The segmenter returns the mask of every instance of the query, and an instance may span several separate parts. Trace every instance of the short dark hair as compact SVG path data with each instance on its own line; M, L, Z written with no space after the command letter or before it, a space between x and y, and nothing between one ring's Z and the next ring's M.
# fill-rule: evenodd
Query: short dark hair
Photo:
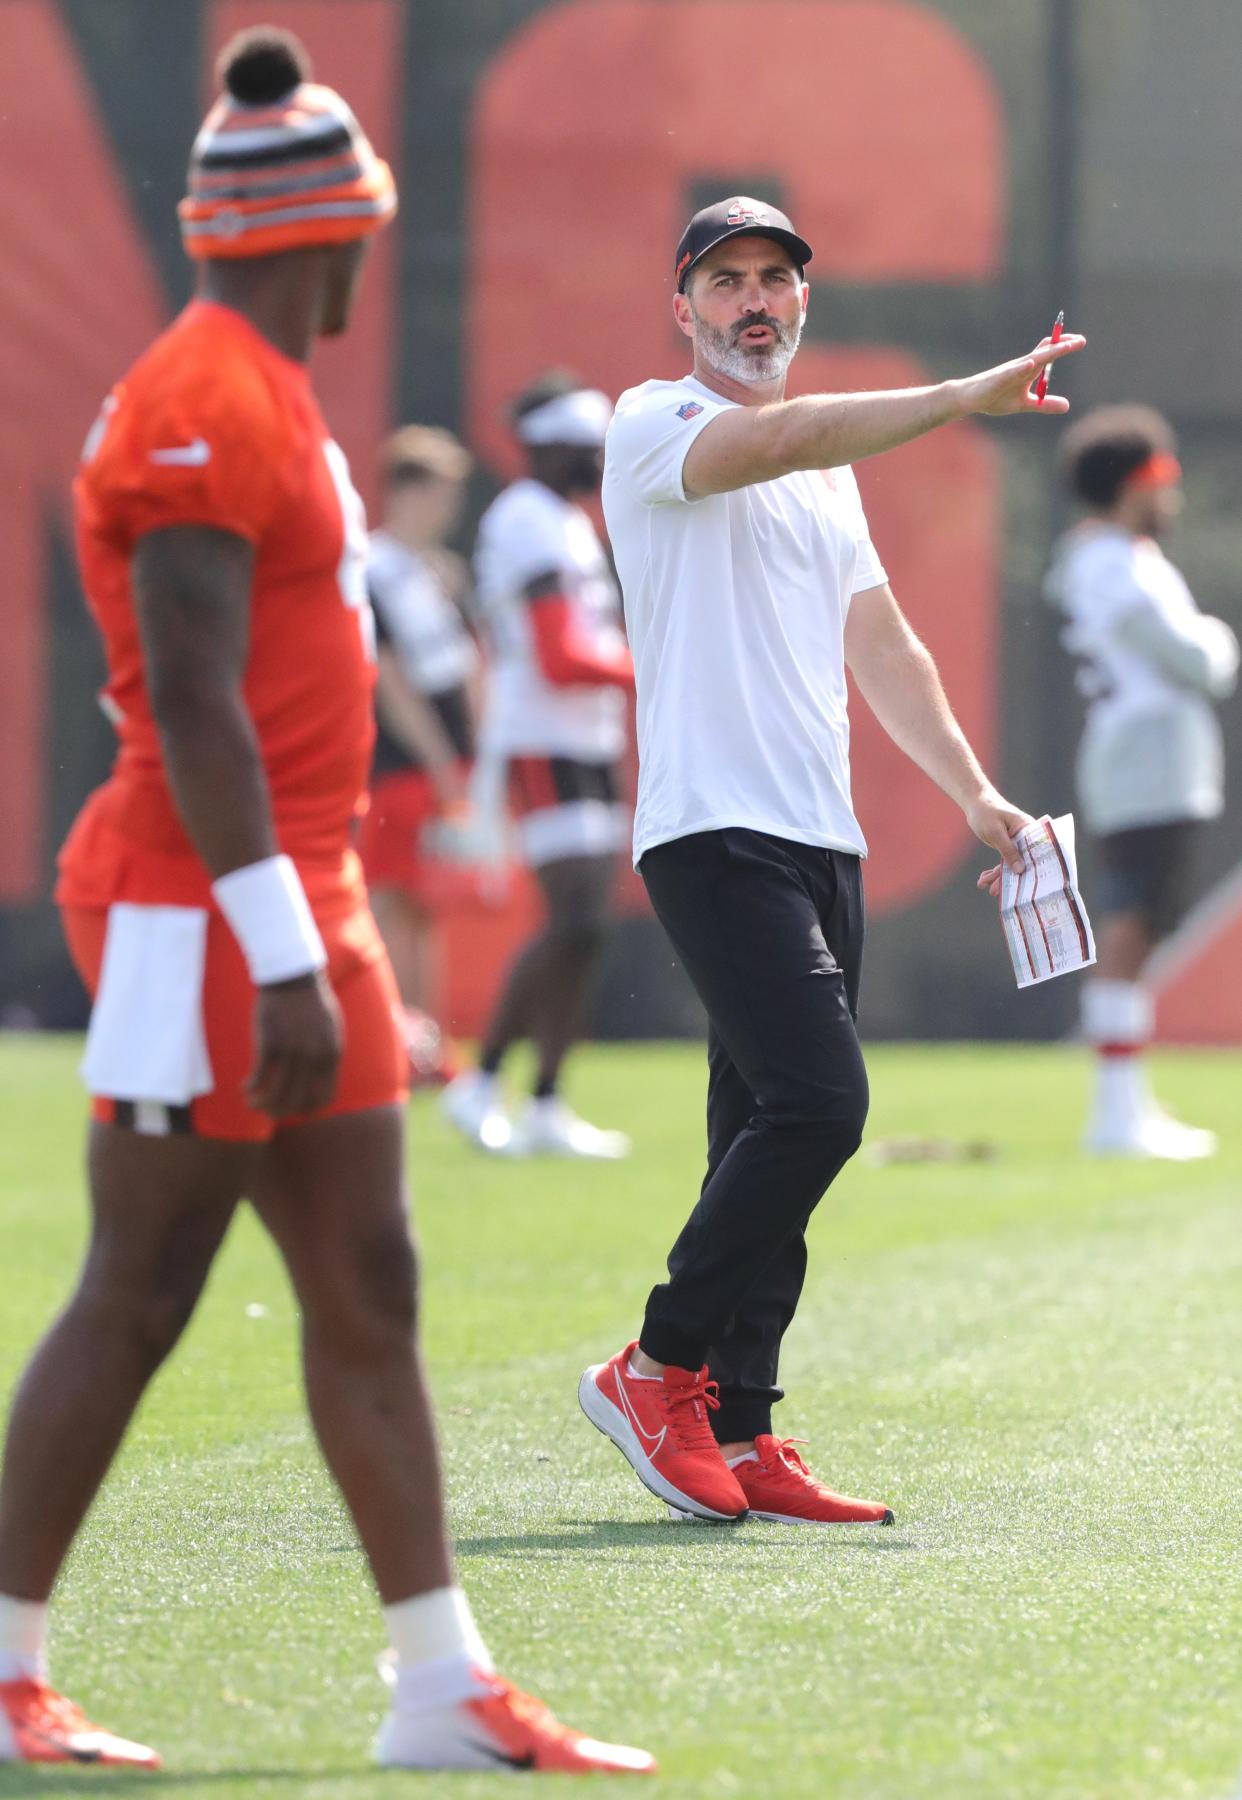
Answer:
M560 368L550 370L539 376L510 403L508 415L510 425L515 428L526 415L556 399L582 390L585 384L581 378L568 369Z
M1172 426L1160 413L1145 405L1114 405L1096 407L1067 429L1061 441L1059 455L1061 474L1072 493L1088 506L1113 507L1127 479L1154 454L1176 452L1176 438Z

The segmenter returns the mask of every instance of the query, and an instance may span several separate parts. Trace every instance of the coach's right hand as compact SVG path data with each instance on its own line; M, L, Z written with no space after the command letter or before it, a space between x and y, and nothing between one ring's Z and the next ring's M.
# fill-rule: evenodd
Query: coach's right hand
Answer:
M1041 401L1032 387L1041 369L1082 350L1087 342L1082 334L1065 333L1055 345L1049 337L1044 337L1031 353L953 383L965 413L999 417L1025 413L1062 414L1070 409L1069 399L1055 393L1047 393Z
M251 1105L277 1119L317 1111L329 1102L335 1089L343 1042L340 1007L325 974L320 971L258 988L255 1016L256 1062L245 1088Z

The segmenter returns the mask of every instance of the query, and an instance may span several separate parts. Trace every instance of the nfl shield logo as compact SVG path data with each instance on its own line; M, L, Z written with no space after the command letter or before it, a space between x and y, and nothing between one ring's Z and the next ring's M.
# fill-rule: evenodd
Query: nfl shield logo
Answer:
M703 406L699 403L691 401L677 409L677 416L684 420L692 419L703 411Z

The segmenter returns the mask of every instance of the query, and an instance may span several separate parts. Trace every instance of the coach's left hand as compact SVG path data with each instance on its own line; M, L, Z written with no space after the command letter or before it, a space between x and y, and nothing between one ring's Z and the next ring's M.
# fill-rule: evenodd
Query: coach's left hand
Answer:
M963 809L966 820L977 837L1001 856L1001 863L981 873L976 885L995 898L999 898L1003 868L1007 866L1016 874L1021 873L1024 866L1022 855L1013 840L1021 830L1034 822L1031 815L1011 804L993 789L987 789Z

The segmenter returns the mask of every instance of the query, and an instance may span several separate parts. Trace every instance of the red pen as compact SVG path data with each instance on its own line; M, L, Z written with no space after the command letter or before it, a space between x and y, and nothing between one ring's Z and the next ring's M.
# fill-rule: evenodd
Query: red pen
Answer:
M1041 369L1035 387L1035 395L1037 402L1042 403L1046 395L1048 386L1048 364ZM1064 319L1064 311L1059 311L1050 334L1050 342L1055 345L1059 341L1062 334Z

